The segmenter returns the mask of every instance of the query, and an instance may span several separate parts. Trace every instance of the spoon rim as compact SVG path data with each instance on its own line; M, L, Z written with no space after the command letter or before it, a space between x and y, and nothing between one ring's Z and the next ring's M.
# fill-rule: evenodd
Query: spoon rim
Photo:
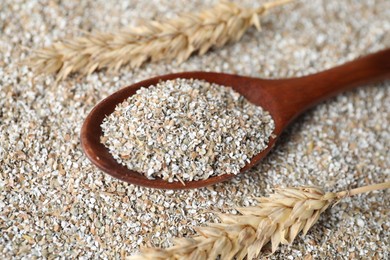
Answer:
M101 170L113 177L129 183L149 188L168 189L191 189L204 187L229 180L236 176L240 175L252 167L264 157L266 156L273 147L277 138L275 133L278 128L276 126L268 140L266 149L265 149L251 158L250 162L243 167L238 174L225 174L217 176L212 176L206 179L194 181L184 181L184 184L179 181L170 182L160 179L149 179L141 173L129 169L115 160L109 151L100 140L102 133L101 123L105 117L112 113L115 109L116 105L124 101L129 97L135 94L137 90L143 87L147 88L160 82L177 78L198 79L218 84L218 80L212 80L218 76L249 78L232 74L212 72L196 71L189 71L162 75L150 78L136 83L120 89L103 99L98 104L94 106L85 119L80 132L81 146L85 154L90 161Z

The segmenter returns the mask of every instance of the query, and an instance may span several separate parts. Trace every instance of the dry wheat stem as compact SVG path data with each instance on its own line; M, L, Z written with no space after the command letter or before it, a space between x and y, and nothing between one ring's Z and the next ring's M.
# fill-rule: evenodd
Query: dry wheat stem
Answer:
M338 192L337 195L338 198L341 199L345 197L357 195L362 193L366 193L371 191L387 189L388 188L390 188L390 182L385 182L383 183L370 185L357 188L351 190Z
M273 254L280 244L291 244L301 231L304 236L316 222L322 213L332 204L346 197L370 191L390 188L390 182L380 183L337 193L330 192L326 193L321 189L316 187L282 188L276 189L274 194L267 197L258 198L259 204L251 207L239 208L240 215L218 214L222 223L212 223L205 227L195 228L199 235L192 238L179 238L174 240L175 246L166 249L152 248L142 248L140 254L130 257L130 259L217 259L218 255L222 259L252 259L258 256L265 245L270 242Z
M196 14L187 14L174 19L161 22L155 21L148 21L137 27L133 27L112 33L101 32L87 33L84 36L55 43L48 47L35 51L26 63L35 69L36 73L57 73L57 80L65 79L70 74L76 72L86 75L103 68L116 71L122 66L128 65L132 68L136 68L149 61L171 60L175 59L179 62L185 61L192 53L197 52L201 55L208 51L211 47L220 47L229 42L238 41L249 27L255 26L260 31L260 24L259 17L271 8L288 3L293 0L278 0L264 5L255 9L241 7L233 3L227 2L222 2L210 9Z

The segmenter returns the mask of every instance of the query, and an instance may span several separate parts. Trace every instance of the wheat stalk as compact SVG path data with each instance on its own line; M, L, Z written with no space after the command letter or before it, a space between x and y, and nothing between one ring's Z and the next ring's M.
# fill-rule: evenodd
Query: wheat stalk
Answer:
M171 60L175 59L179 62L186 60L192 53L197 52L201 55L205 53L212 47L220 47L229 42L239 40L248 28L253 26L260 30L259 16L265 14L267 10L293 0L279 0L267 3L256 9L244 8L230 2L222 2L210 9L196 14L187 14L174 19L161 22L155 21L149 21L137 27L133 27L112 33L101 32L87 33L84 36L55 43L48 47L35 51L31 57L25 63L35 68L36 73L57 73L57 80L65 79L70 74L76 72L86 75L103 68L116 71L122 66L128 65L132 68L137 68L147 61Z
M346 191L335 193L331 192L325 193L322 189L315 187L283 188L276 189L274 194L258 199L259 205L251 207L239 208L240 215L218 214L222 223L212 223L208 226L195 228L200 235L192 238L179 238L174 240L175 246L166 249L152 248L142 248L140 254L130 257L130 259L198 259L219 259L252 259L258 256L263 247L270 242L272 246L272 254L280 244L291 244L301 231L304 236L316 222L322 213L333 203L337 202L346 197L370 191L390 188L390 182L380 183Z

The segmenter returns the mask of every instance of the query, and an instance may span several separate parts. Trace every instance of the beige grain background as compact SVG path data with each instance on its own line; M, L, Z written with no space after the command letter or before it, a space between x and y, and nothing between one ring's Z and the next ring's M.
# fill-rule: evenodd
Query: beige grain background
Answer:
M216 1L168 1L163 0L141 1L49 1L2 0L0 5L0 258L101 258L106 259L123 258L136 252L141 245L168 246L170 237L193 235L192 226L215 220L210 210L235 213L234 207L254 204L254 197L267 194L276 186L303 185L318 185L330 191L335 191L390 180L390 81L365 86L327 101L301 116L281 137L280 141L268 158L249 173L238 177L231 181L202 189L187 191L160 191L133 186L105 175L88 161L80 148L79 133L81 125L87 114L98 101L122 87L146 78L166 73L193 70L220 71L267 78L298 76L316 72L390 46L390 0L303 1L272 11L263 20L263 32L251 30L239 42L211 52L202 57L196 56L181 64L171 63L148 64L137 70L122 69L117 75L101 71L86 78L75 75L55 86L53 76L34 77L32 71L18 63L30 53L30 49L36 49L57 40L79 35L84 31L109 31L136 24L138 19L173 17L177 14L206 8ZM389 255L390 213L390 198L388 190L347 199L326 212L306 237L297 239L292 246L282 246L271 259L387 259ZM262 2L247 0L243 4L256 7Z

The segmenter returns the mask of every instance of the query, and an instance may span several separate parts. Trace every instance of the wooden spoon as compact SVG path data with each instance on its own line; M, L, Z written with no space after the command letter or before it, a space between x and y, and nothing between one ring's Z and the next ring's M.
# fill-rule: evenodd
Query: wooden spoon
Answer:
M99 140L102 133L101 123L106 116L113 112L117 104L122 102L137 91L141 87L146 87L157 84L158 82L177 78L189 78L200 79L226 86L230 86L245 97L251 102L262 107L271 114L275 122L274 138L270 138L268 148L253 157L250 162L242 169L241 173L251 168L267 155L274 145L277 138L290 122L305 110L338 93L366 83L390 78L390 48L325 71L312 75L296 78L272 80L240 76L222 73L206 72L187 72L171 74L151 78L124 88L106 98L96 105L87 117L81 129L81 143L84 151L89 159L99 168L105 172L121 180L141 186L165 189L186 189L202 187L231 179L236 175L228 174L212 177L205 180L185 182L185 186L180 182L174 182L170 183L161 179L152 180L148 179L142 174L128 169L124 166L117 163L108 150Z

